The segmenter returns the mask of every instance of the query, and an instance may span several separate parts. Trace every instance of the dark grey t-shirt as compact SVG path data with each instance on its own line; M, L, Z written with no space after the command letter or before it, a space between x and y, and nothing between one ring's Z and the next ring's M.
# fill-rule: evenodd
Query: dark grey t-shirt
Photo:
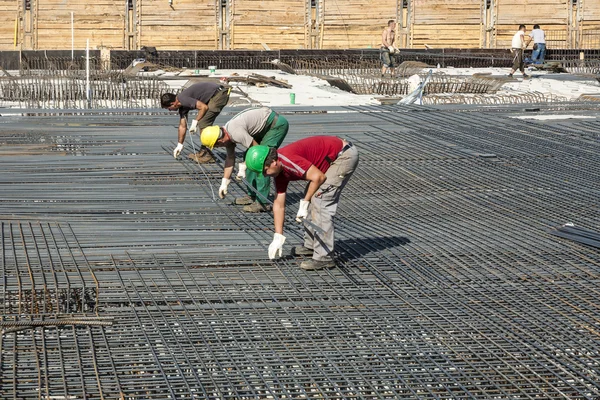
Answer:
M210 82L199 82L185 89L176 96L182 106L179 109L180 118L187 118L189 111L196 108L196 103L198 100L206 104L210 101L211 97L215 94L220 85Z

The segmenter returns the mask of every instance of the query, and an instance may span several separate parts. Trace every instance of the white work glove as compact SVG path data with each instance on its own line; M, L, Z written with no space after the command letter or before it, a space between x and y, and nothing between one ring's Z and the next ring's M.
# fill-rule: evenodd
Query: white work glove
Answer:
M173 153L174 158L178 158L184 146L182 143L178 143L178 144L174 150Z
M296 217L296 221L298 222L302 222L302 220L308 216L308 207L310 203L309 201L304 200L300 200L299 209Z
M390 54L394 54L395 50L396 49L392 46L388 46L388 51L389 49Z
M238 172L236 178L237 180L241 180L244 178L246 178L246 171L247 167L245 162L240 162L238 165Z
M273 241L270 245L268 250L268 254L270 259L274 259L278 258L282 256L282 248L284 243L286 239L286 237L280 234L276 233L274 233Z
M222 178L221 187L220 185L219 192L219 197L222 199L224 199L228 192L228 186L230 182L230 179Z
M190 125L189 131L191 134L195 134L197 131L197 125L198 121L194 119L193 121L192 119L191 127Z

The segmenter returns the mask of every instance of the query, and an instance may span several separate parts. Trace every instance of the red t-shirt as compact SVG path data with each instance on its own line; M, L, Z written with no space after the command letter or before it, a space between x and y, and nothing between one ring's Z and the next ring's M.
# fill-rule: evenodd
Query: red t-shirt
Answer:
M332 162L336 159L343 146L343 142L339 137L331 136L312 136L314 137L305 138L278 149L278 157L281 162L283 168L281 172L275 179L275 185L277 193L285 193L290 181L301 180L305 179L305 175L309 168L314 164L321 172L325 173L329 169L330 164L326 157Z

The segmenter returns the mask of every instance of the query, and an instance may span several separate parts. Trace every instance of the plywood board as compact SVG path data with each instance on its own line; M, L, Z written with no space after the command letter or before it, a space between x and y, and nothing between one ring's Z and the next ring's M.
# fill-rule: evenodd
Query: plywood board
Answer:
M217 29L216 4L215 0L174 0L170 5L168 0L137 0L141 2L140 11L138 17L138 32L140 46L152 46L160 50L211 49L217 49Z
M35 29L36 49L69 49L71 45L71 12L73 12L74 28L74 49L85 49L87 39L89 39L91 48L102 46L122 48L123 44L125 3L121 0L70 1L58 0L37 0Z
M0 50L14 50L14 40L15 18L17 17L18 5L17 1L13 0L0 0L0 21L4 21L0 26Z
M263 43L273 50L280 49L291 49L306 48L308 41L308 25L311 21L307 21L307 1L303 0L232 0L233 20L231 26L231 45L233 49L263 49Z
M411 17L412 47L417 48L425 47L425 44L433 48L455 47L460 48L479 48L482 40L482 0L463 0L459 2L451 0L413 0Z
M398 0L382 0L374 2L370 2L355 0L322 0L323 8L322 12L323 20L321 44L323 48L378 48L381 43L381 35L390 19L397 20L397 12Z

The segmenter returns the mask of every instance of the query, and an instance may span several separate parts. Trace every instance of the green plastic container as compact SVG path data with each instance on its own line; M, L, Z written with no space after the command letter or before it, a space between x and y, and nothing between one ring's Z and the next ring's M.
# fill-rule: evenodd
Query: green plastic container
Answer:
M295 93L290 93L290 104L295 104Z

